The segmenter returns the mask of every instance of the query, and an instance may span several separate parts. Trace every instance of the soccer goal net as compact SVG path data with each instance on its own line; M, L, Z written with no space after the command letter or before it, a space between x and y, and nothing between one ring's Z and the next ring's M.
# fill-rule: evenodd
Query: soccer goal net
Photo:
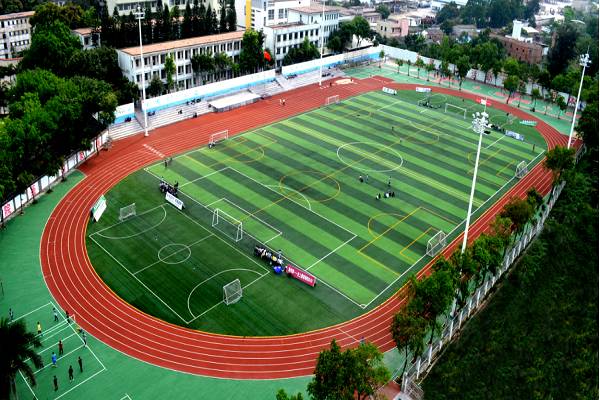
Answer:
M231 216L221 209L215 208L213 211L212 223L212 227L213 227L226 235L236 242L238 242L243 239L243 226L242 222Z
M325 106L326 105L336 104L340 102L340 98L339 95L333 95L335 96L330 96L326 98Z
M121 208L120 207L119 214L119 221L123 221L132 216L136 216L136 205L137 204L133 203L129 205Z
M243 291L241 285L239 278L223 286L223 302L228 305L235 303L241 299Z
M456 106L452 104L446 102L445 107L445 113L451 112L463 116L463 119L467 119L466 118L467 109L462 107Z
M447 243L447 235L442 231L440 231L433 236L433 237L429 239L427 243L426 254L431 257L435 257L440 251L446 247Z
M526 162L527 161L521 161L517 166L515 172L515 176L519 179L523 178L527 173L528 171L528 166Z
M211 134L209 143L213 144L213 145L225 140L228 139L228 130L224 130Z

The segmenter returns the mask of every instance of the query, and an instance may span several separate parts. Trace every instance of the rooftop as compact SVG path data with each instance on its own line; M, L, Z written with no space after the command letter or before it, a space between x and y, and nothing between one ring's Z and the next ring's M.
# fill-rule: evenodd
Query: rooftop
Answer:
M317 24L306 24L299 22L296 22L292 23L285 23L264 27L275 30L282 29L286 29L294 27L300 26L319 25Z
M82 36L89 35L92 33L93 29L94 28L85 27L87 28L83 28L73 29L72 32L76 33Z
M191 38L153 44L144 46L143 50L145 54L157 53L180 48L191 47L206 44L232 41L235 40L241 40L245 32L246 31L237 31L233 32L229 32L221 34L211 35ZM139 56L140 52L139 46L121 49L119 50L132 56Z
M323 7L314 5L312 6L302 7L292 8L288 9L301 13L312 14L321 14L323 11ZM330 12L339 11L334 7L324 6L325 12Z
M7 20L21 18L26 17L30 17L34 15L34 11L27 11L25 12L14 13L10 14L0 15L0 20Z

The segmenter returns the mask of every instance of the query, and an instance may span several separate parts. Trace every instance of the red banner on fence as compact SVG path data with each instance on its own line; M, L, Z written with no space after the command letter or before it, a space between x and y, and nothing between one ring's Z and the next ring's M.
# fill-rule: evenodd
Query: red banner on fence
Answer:
M287 275L293 277L298 280L312 287L316 286L316 277L307 272L303 270L288 264L286 267L285 271Z

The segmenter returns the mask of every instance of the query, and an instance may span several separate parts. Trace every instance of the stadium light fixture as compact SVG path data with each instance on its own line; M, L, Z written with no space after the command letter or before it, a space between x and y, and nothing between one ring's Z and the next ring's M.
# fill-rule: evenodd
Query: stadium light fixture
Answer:
M578 110L583 81L586 67L590 64L590 58L588 53L587 53L580 56L580 63L579 63L582 67L582 71L580 83L574 111L573 114L572 123L570 128L567 148L571 147L572 138L574 130L574 126L576 121L577 112Z
M469 230L471 214L477 175L479 161L483 134L488 123L488 115L485 111L481 113L477 112L473 116L472 128L475 133L479 134L479 138L475 163L473 174L473 178L468 207L465 230L462 244L461 253L464 253L467 245L468 235L468 230Z
M140 52L141 64L142 71L141 72L142 94L142 103L141 107L144 115L144 135L145 137L149 136L148 129L147 117L147 113L145 107L146 103L145 76L145 65L144 60L142 38L141 25L141 21L144 17L144 13L139 5L138 5L134 16L138 19L139 33Z
M323 55L325 34L324 32L325 10L325 0L321 0L322 4L322 9L321 30L321 38L320 57L319 78L319 86L322 86L322 78L323 72L322 74L323 66Z

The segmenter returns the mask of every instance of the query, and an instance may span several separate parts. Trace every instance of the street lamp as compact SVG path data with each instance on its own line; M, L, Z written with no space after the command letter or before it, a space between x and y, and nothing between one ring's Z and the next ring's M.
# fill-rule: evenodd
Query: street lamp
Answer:
M325 12L325 1L327 0L321 0L322 4L322 9L321 30L321 37L320 58L319 79L319 86L323 85L322 84L323 55L325 34L324 30Z
M144 135L145 137L149 136L148 132L147 113L145 107L146 96L145 85L145 70L142 40L141 21L144 17L144 13L139 5L137 7L135 15L138 20L139 32L140 52L142 72L141 71L142 94L142 110L144 117Z
M582 72L580 84L576 101L575 110L574 108L572 123L570 129L568 143L567 148L571 148L571 143L574 130L574 126L576 121L576 117L579 105L581 91L586 68L590 62L590 58L588 53L587 53L580 56L580 64L583 68L582 67Z
M485 111L481 113L478 112L473 115L472 128L475 133L479 134L479 138L473 176L466 221L465 232L463 238L461 253L464 253L467 245L469 227L475 188L482 141L483 134L488 123L488 115Z

